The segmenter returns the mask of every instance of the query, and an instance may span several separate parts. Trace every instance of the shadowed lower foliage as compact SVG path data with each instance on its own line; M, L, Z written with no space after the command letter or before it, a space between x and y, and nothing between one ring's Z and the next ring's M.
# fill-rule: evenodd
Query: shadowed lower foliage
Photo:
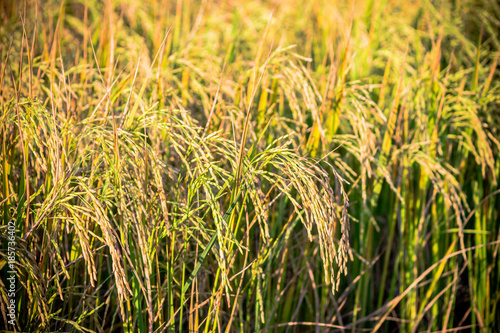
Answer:
M0 4L1 205L2 213L0 261L0 321L8 332L347 332L494 331L499 329L500 271L499 258L500 101L499 58L500 5L490 0L464 1L260 1L160 0L136 1L117 0L5 1ZM8 221L15 221L16 325L8 324Z

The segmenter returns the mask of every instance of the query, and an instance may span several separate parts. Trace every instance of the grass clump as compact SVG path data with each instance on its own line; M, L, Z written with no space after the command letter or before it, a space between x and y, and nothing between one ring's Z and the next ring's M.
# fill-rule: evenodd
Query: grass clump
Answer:
M500 177L499 140L500 81L498 71L500 7L494 1L418 2L371 0L342 3L315 1L220 3L190 0L140 2L79 0L6 2L0 6L0 96L1 114L2 244L8 243L8 221L14 221L16 229L16 324L7 324L9 298L6 285L9 258L6 245L0 251L2 321L7 331L163 332L416 331L493 331L499 327L500 272L498 249L500 242L498 181Z

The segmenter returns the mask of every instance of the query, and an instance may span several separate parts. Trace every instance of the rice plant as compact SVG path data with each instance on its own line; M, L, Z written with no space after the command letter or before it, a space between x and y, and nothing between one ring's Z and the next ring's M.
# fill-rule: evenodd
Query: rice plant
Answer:
M343 2L315 1L105 0L6 0L0 4L1 196L0 300L2 332L459 332L496 332L500 326L500 214L500 135L500 5L491 0L441 1L364 0Z

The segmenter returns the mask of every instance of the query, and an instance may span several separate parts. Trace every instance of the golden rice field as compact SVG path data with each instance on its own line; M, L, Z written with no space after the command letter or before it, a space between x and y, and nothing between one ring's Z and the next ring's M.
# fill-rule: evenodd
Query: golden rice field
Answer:
M1 179L0 332L224 332L500 332L500 4L495 0L349 0L250 0L5 0L0 2L0 173Z

